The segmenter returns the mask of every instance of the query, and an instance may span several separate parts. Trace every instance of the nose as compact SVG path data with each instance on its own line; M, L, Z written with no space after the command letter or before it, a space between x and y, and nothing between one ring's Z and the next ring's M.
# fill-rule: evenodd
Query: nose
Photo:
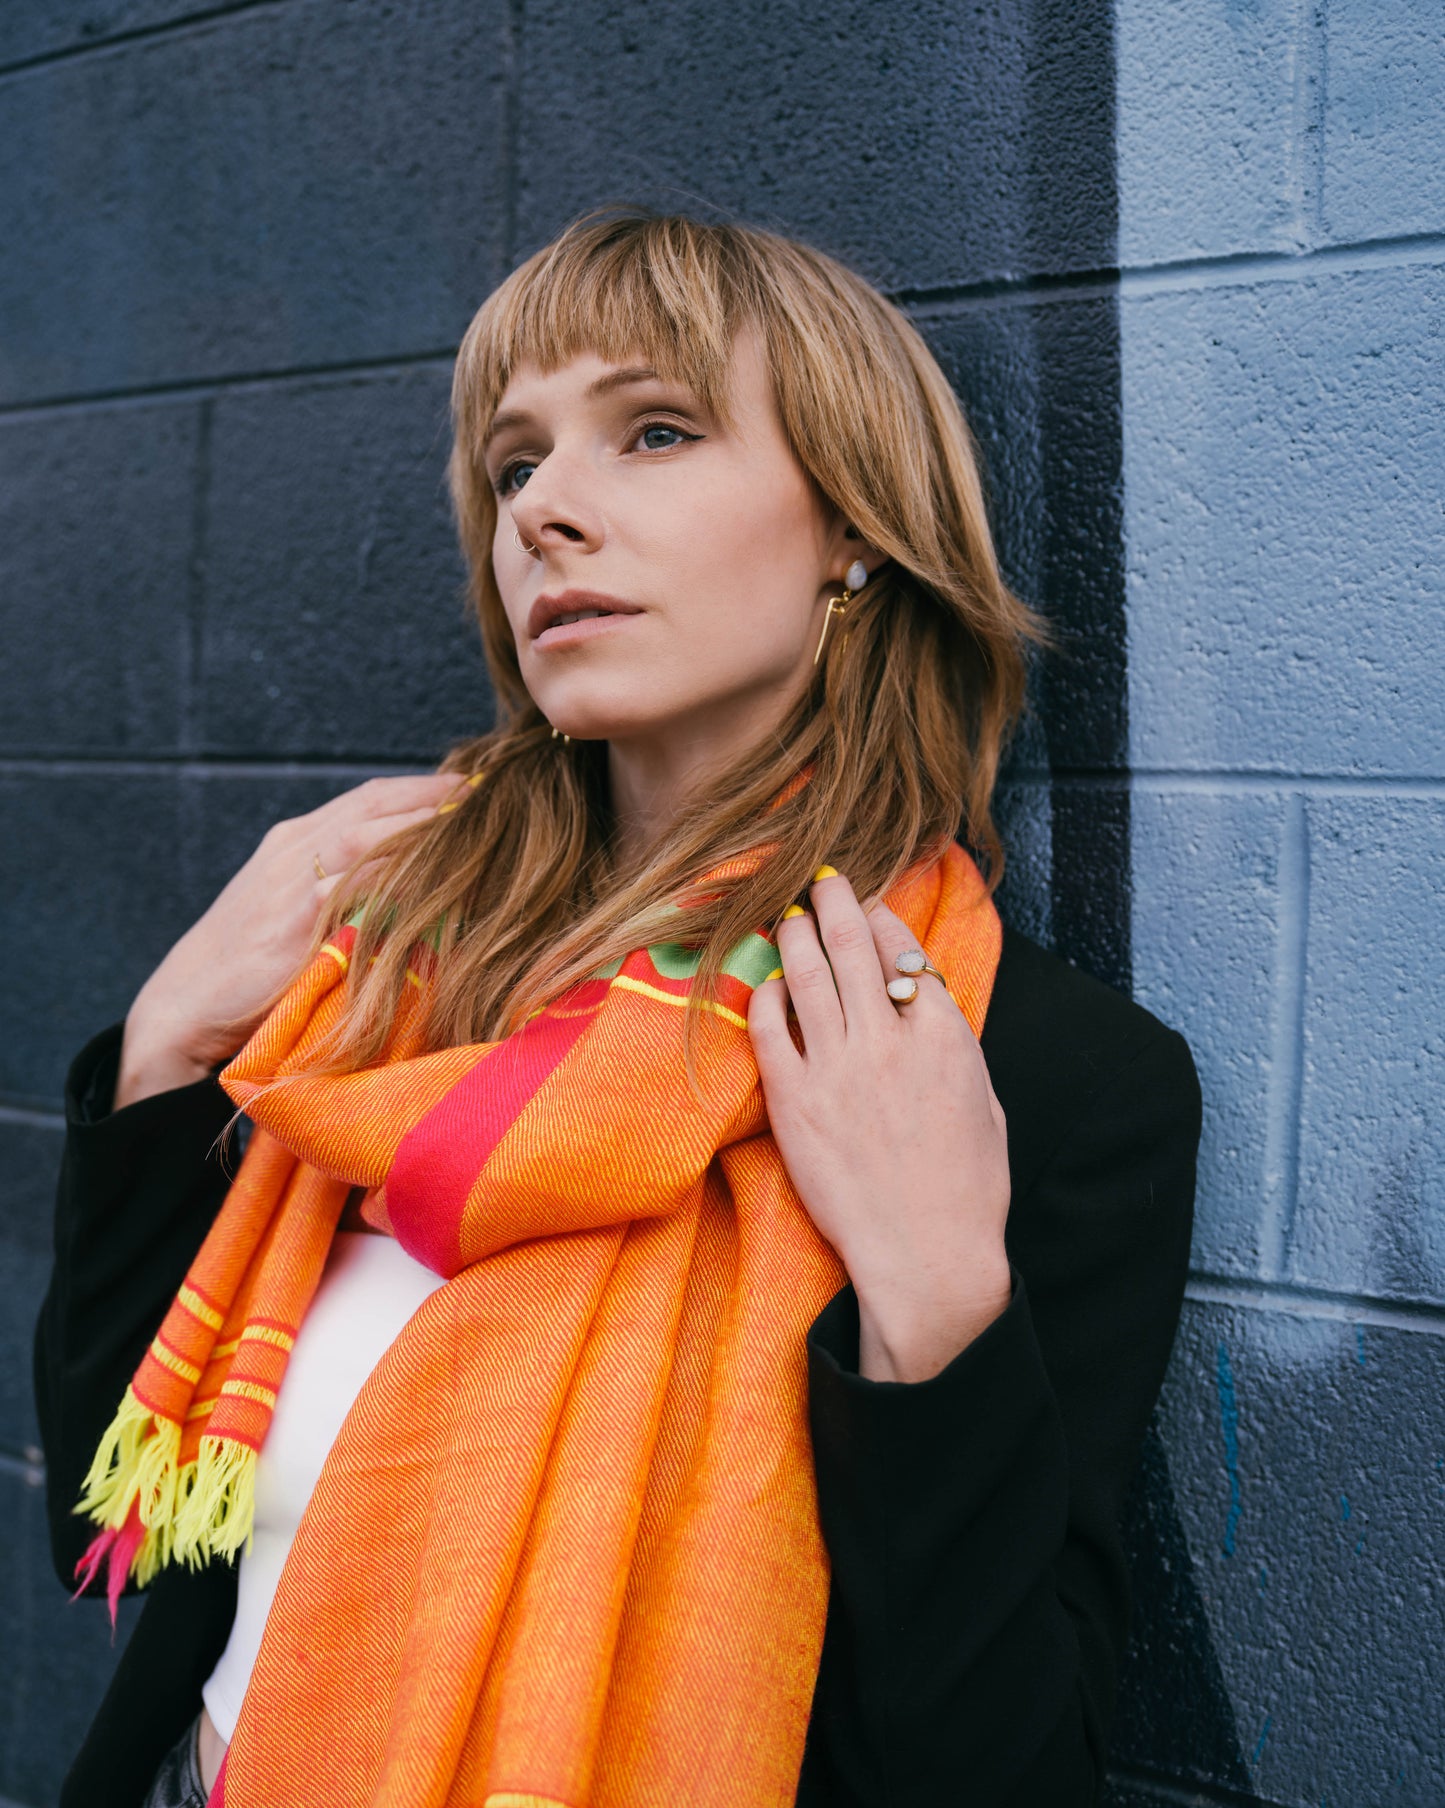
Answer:
M554 446L511 500L512 523L522 539L544 552L549 548L594 544L601 531L595 507L589 503L585 469L579 456Z

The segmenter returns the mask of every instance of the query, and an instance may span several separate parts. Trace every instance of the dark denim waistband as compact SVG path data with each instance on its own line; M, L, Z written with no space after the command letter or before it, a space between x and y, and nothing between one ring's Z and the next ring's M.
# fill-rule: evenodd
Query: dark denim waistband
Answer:
M142 1808L205 1808L207 1793L203 1786L200 1771L198 1746L200 1719L199 1713L196 1718L162 1761Z

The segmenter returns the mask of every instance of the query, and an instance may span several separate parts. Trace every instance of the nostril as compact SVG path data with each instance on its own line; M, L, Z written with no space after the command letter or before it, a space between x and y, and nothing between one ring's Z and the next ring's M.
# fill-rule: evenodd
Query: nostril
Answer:
M579 541L584 538L583 533L574 526L559 522L547 523L549 529L553 529L570 541Z

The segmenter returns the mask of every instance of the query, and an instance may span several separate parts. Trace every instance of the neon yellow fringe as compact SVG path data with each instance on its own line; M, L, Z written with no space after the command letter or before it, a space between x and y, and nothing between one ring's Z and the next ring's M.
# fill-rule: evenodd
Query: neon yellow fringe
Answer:
M132 1561L131 1574L143 1589L163 1565L183 1558L193 1570L215 1555L230 1558L250 1544L254 1515L256 1452L249 1447L213 1437L202 1437L198 1458L181 1467L178 1462L182 1427L166 1419L157 1419L128 1386L120 1407L101 1440L73 1511L86 1514L101 1527L117 1529L124 1525L134 1502L147 1532Z
M244 1548L249 1549L253 1526L257 1453L249 1446L203 1435L196 1463L188 1466L184 1498L173 1519L173 1556L197 1568L215 1554L231 1559Z

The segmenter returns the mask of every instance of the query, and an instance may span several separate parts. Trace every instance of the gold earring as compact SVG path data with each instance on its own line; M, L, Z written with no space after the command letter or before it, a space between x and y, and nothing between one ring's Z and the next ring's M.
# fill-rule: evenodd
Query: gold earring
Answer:
M829 624L835 611L841 616L856 593L867 585L870 575L862 559L855 559L848 568L843 580L844 586L841 596L830 599L825 615L822 631L813 663L816 667L821 655ZM844 645L848 638L845 632Z
M831 598L828 603L813 663L815 668L821 657L829 626L835 612L841 617L846 613L846 609L854 594L853 590L845 584L841 595Z

